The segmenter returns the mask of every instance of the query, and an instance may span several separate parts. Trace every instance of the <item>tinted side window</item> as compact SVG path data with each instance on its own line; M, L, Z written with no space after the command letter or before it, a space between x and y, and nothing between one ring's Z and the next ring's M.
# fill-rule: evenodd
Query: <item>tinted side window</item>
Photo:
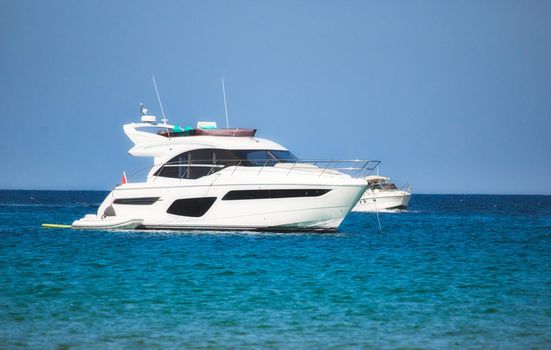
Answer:
M240 163L240 157L237 153L237 152L230 150L216 149L215 151L214 149L215 157L215 164L217 164L225 166L225 167L237 165Z
M158 176L174 178L180 178L179 171L180 170L178 167L170 166L165 165L157 171L154 175Z
M156 176L166 177L173 178L183 178L187 169L182 166L182 164L187 163L188 154L187 152L179 155L171 159L166 163L158 170L153 174Z
M165 177L184 179L197 179L201 177L210 175L221 170L225 167L240 165L241 166L273 166L277 163L294 161L297 159L290 151L262 150L235 150L213 149L199 149L183 153L171 159L153 175Z
M264 150L250 150L248 151L241 151L243 155L243 158L247 159L248 166L264 166L265 164L268 166L273 166L277 161L275 157L271 155L268 151Z
M213 173L221 169L223 167L213 167L215 157L213 149L201 149L183 153L171 159L153 175L158 176L183 179L196 179Z
M214 163L214 150L210 149L200 149L188 152L188 159L183 165L187 170L185 174L185 178L192 179L197 179L201 177L206 176L215 171L212 166Z
M180 216L199 217L203 216L207 212L217 199L216 197L201 197L199 198L195 198L179 199L173 202L169 208L167 209L167 213Z

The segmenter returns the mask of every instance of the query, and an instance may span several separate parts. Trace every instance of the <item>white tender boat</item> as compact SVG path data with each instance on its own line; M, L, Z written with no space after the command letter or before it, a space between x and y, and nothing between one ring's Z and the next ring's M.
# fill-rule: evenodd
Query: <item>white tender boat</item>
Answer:
M213 122L199 122L197 128L182 128L178 126L157 122L154 116L142 115L142 122L126 124L122 129L135 145L128 151L132 156L152 157L154 162L144 182L124 183L116 186L99 207L96 215L88 215L72 224L72 228L89 229L145 229L206 230L310 230L335 231L368 187L366 181L360 177L364 171L373 170L380 162L367 160L341 161L300 161L286 148L270 140L255 137L256 129L218 129Z
M135 229L143 223L143 219L132 219L122 218L115 216L106 216L100 219L96 216L98 215L88 214L83 218L76 221L71 225L72 228L77 229L115 229L124 230Z
M389 177L374 175L364 177L368 187L352 211L375 211L389 209L406 209L409 203L411 196L411 186L408 186L407 190L398 188L391 180Z

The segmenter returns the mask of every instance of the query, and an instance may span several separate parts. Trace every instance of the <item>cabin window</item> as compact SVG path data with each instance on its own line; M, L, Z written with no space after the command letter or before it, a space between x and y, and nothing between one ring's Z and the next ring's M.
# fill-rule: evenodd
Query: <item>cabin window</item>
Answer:
M368 188L372 190L392 190L397 189L397 187L394 183L385 181L382 181L378 182L373 182L368 184Z
M277 163L284 163L296 161L297 159L291 152L287 151L265 150L235 150L213 149L199 149L180 154L170 160L154 173L155 176L184 179L197 179L201 177L210 175L226 167L238 165L243 166L273 166Z
M237 151L241 159L246 159L247 166L264 166L265 163L267 167L268 166L272 166L277 162L277 158L268 151L264 150L251 150L249 151Z
M158 176L183 179L195 179L209 175L226 167L222 164L216 164L216 157L215 150L209 149L201 149L183 153L171 159L154 174Z
M394 190L398 189L394 183L384 180L382 181L371 182L366 186L371 190Z
M137 198L119 198L114 200L112 204L134 205L150 205L158 201L160 197L141 197Z
M173 202L169 208L167 209L167 213L175 215L193 217L201 217L207 212L217 199L216 197L198 197L200 198L195 198L179 199Z
M282 198L305 197L318 197L323 195L329 192L329 189L269 189L265 190L237 190L229 191L221 200L242 200L261 199Z

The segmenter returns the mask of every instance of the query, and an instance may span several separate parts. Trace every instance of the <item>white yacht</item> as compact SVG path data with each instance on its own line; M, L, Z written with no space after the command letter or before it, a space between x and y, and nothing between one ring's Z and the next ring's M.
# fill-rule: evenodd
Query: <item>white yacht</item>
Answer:
M368 187L352 211L375 211L387 209L406 209L409 203L411 196L411 185L406 188L408 189L400 189L387 177L376 175L371 175L364 178Z
M199 122L196 128L184 128L166 123L166 119L157 124L155 116L142 115L140 123L125 124L123 130L135 145L128 151L131 156L153 157L153 164L144 182L125 182L116 186L99 207L96 214L90 214L72 224L72 228L85 229L238 230L270 230L283 231L304 230L335 231L368 187L367 183L362 177L364 171L373 170L380 162L367 160L343 161L299 161L286 147L269 140L255 137L256 129L219 129L214 122Z

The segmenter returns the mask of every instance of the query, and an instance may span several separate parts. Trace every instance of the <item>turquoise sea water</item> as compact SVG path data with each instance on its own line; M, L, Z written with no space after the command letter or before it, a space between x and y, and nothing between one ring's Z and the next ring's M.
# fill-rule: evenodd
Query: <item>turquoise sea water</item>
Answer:
M41 229L40 223L70 223L73 219L94 212L106 193L99 192L0 191L0 349L80 349L269 348L427 348L502 348L506 349L551 348L551 196L502 196L414 195L408 212L381 214L383 233L379 233L375 214L353 212L336 234L314 234L167 232L114 232Z

